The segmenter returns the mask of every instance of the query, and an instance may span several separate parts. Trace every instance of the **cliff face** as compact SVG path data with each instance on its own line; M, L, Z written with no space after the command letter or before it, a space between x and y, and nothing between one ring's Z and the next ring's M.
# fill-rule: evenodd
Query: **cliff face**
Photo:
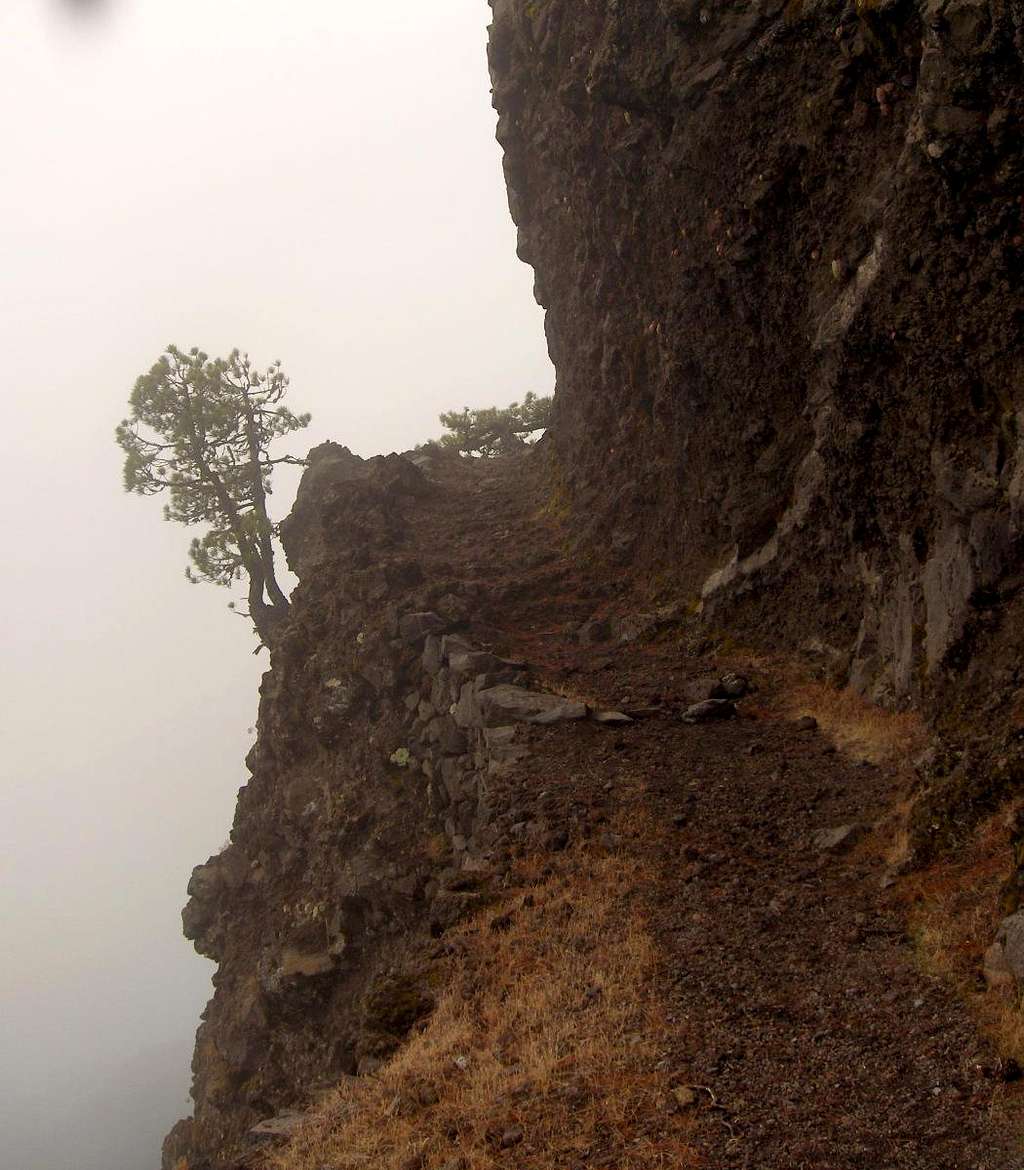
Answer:
M283 540L300 585L263 684L258 735L228 848L192 874L185 932L219 967L193 1061L196 1110L165 1142L164 1170L228 1170L249 1154L253 1125L309 1106L322 1087L375 1069L434 1003L431 942L506 880L526 824L539 853L566 848L551 811L521 815L525 780L504 786L524 752L524 724L579 719L585 707L536 690L518 657L547 662L550 677L581 653L589 695L614 682L625 642L672 627L681 655L724 629L739 643L814 650L837 680L889 705L926 707L948 743L923 766L911 840L920 861L935 845L955 843L1024 776L1024 580L1019 565L1024 485L1021 262L1024 257L1024 3L989 0L704 3L693 0L495 0L489 62L521 257L533 266L559 382L547 451L493 472L483 461L359 459L330 443L314 452ZM829 799L836 817L880 826L886 802L906 795L904 778L866 783L773 730L772 760L711 816L737 818L712 855L745 867L744 834L766 832L757 865L779 852L773 818L746 820L793 758L806 773L778 820L796 857ZM633 650L646 713L671 722L671 733L652 732L639 777L694 750L675 719L686 704L673 646ZM616 626L620 646L603 657L589 642L609 637L609 599L657 583L675 608ZM727 923L710 861L669 898L674 923L703 879L713 900L677 967L698 961L707 924ZM578 727L579 774L550 762L570 811L588 783L602 801L609 790ZM713 774L736 787L736 758L761 751L737 732ZM786 853L783 879L807 896L807 923L821 893ZM707 973L710 1000L728 1000L732 957ZM764 891L754 878L735 895L740 922ZM569 520L574 560L547 517ZM1016 910L1024 889L1024 865L1002 909ZM692 818L663 804L656 815L680 828ZM693 818L696 859L713 825ZM752 955L763 946L755 913L745 935ZM597 612L581 640L556 638ZM846 924L856 937L864 914L850 900ZM887 1007L863 1034L888 1034ZM666 873L679 862L672 842L661 844ZM679 1083L709 1084L717 1065ZM839 873L830 899L855 888ZM816 786L823 768L835 770L833 788ZM916 1040L943 1032L941 1014ZM845 962L838 933L828 963ZM764 1059L786 1046L765 1036ZM700 686L711 663L690 663ZM868 1133L882 1104L863 1111ZM776 921L775 899L756 912Z
M288 1127L287 1111L308 1106L346 1076L371 1074L433 1005L429 955L433 940L478 904L507 870L509 837L494 827L506 802L502 777L521 755L523 725L579 717L582 707L528 689L528 669L502 657L490 619L501 608L502 582L489 563L479 526L487 526L489 469L452 456L423 461L430 474L398 455L364 461L332 443L314 450L282 536L290 565L301 581L262 686L257 743L246 760L253 776L240 792L229 846L193 872L182 922L198 951L216 961L215 993L202 1018L193 1063L194 1117L179 1123L164 1142L164 1170L234 1167L251 1155L254 1141ZM501 495L503 520L530 504L531 488L516 479ZM276 1118L265 1131L250 1132L269 1117Z
M623 560L671 571L714 622L779 645L822 639L858 688L885 701L919 700L980 654L994 629L1018 639L1007 605L1016 593L1024 482L1021 419L1022 102L1024 5L996 0L810 0L704 3L699 0L615 0L611 3L494 0L490 58L509 193L522 258L533 266L558 376L555 433L559 465L575 511Z
M373 1053L373 1035L360 1047L362 1000L376 974L385 968L401 937L422 919L430 833L437 828L421 776L410 776L389 765L389 735L400 718L401 700L391 704L398 655L380 645L381 631L363 626L367 611L383 606L413 568L387 555L402 526L403 505L425 486L407 463L404 479L381 460L370 475L341 449L313 463L288 528L290 564L305 579L317 571L317 585L301 588L292 621L262 685L257 742L247 760L253 776L240 793L229 846L193 872L183 919L185 931L199 952L218 962L214 995L197 1035L194 1072L195 1119L180 1123L165 1142L164 1167L230 1165L250 1126L296 1101L296 1093L355 1070L360 1059ZM358 533L332 556L324 548L322 530L357 525ZM322 511L312 513L310 483L322 494Z

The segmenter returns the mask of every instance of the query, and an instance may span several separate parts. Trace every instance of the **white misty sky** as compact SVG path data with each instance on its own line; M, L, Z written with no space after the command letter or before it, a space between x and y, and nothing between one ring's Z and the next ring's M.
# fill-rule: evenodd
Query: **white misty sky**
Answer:
M188 530L161 522L159 503L123 494L114 432L134 380L170 342L221 353L238 344L262 364L280 357L292 379L292 406L315 416L292 449L335 438L364 456L408 447L439 432L437 414L452 407L506 403L530 390L549 393L553 379L528 270L516 260L489 100L485 0L392 0L387 4L329 0L3 0L0 10L0 103L5 112L0 175L0 325L5 563L0 579L4 667L0 681L0 904L6 942L0 966L0 1119L4 1163L14 1170L145 1170L158 1165L158 1137L183 1110L193 1032L208 991L210 968L181 937L179 913L190 868L221 846L229 828L265 659L252 657L247 625L226 611L227 593L183 580ZM282 483L273 502L283 510L295 485Z

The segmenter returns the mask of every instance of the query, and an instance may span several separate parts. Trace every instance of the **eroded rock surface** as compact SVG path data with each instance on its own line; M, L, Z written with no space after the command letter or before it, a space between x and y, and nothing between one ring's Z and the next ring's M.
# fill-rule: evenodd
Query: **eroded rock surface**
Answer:
M512 215L519 228L519 255L533 266L558 378L554 433L560 482L595 544L624 549L627 561L673 569L711 617L785 645L815 638L836 649L858 688L888 702L920 697L937 673L971 655L990 618L983 617L1016 569L1024 480L1020 379L1024 225L1021 206L1024 12L998 0L810 0L704 3L688 0L620 0L607 4L494 0L490 58Z

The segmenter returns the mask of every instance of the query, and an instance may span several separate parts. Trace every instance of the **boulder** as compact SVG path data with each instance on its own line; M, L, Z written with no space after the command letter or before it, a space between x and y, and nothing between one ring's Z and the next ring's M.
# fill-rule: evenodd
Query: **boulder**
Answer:
M656 631L660 624L657 614L647 613L639 613L625 616L616 620L614 624L614 635L617 641L625 643L631 643L640 640Z
M465 729L481 726L482 718L478 691L474 682L467 682L462 686L458 700L454 705L451 712L455 722L459 727Z
M516 741L516 725L500 725L484 729L484 740L489 761L493 764L514 764L529 754L529 748L524 744Z
M983 960L983 974L987 985L990 990L1001 991L1011 991L1015 987L1016 981L1008 963L1004 944L997 938L986 951Z
M610 641L612 637L612 627L609 621L601 619L592 619L582 624L577 633L577 638L582 645L591 645Z
M433 679L430 692L430 700L435 709L446 713L453 702L458 700L461 687L457 685L453 687L450 673L446 668L442 668Z
M720 681L714 674L702 674L685 680L681 685L679 691L680 698L691 704L696 704L713 697L712 692Z
M699 723L733 718L737 715L735 705L731 700L723 699L707 699L688 708L682 716L683 722L694 723Z
M499 1144L501 1149L509 1149L521 1143L524 1139L524 1129L520 1126L516 1125L511 1127L505 1131L501 1136Z
M742 698L750 692L750 684L748 679L744 676L733 671L724 675L711 689L708 697L712 699L724 699L737 700Z
M532 691L512 685L504 684L481 691L477 697L485 728L518 722L537 724L548 724L585 719L588 709L584 703L545 693Z
M425 641L422 662L424 671L433 676L439 672L443 664L442 639L438 634L429 634Z
M465 731L451 720L443 720L438 741L441 749L446 756L460 756L466 753L469 747L469 742Z
M502 684L509 684L523 687L527 687L529 683L529 677L525 670L510 668L490 671L476 675L475 680L478 690L489 689Z
M451 656L463 652L470 652L476 648L463 635L455 634L448 634L441 639L441 654L444 662L450 661Z
M482 674L513 674L525 669L525 664L504 659L485 651L460 649L449 652L448 663L452 672L468 676L474 676Z
M593 712L591 716L593 721L603 725L618 726L631 724L635 721L631 716L616 710L603 710Z
M676 1104L681 1109L689 1109L694 1107L697 1103L697 1094L690 1086L684 1085L673 1087L671 1091Z
M653 636L661 631L679 623L683 615L683 611L679 605L666 605L653 612L645 612L632 614L616 619L613 624L613 635L617 641L627 643L636 641Z

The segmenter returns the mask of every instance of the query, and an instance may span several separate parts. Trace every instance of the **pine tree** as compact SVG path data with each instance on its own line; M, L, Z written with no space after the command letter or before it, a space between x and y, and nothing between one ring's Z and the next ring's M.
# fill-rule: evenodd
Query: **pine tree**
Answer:
M116 440L125 453L124 487L141 495L167 494L164 518L188 525L209 525L205 534L192 540L186 577L194 583L203 580L227 586L247 574L249 616L264 643L288 609L289 602L277 580L274 565L275 528L267 508L273 466L283 463L302 464L303 460L290 456L270 457L269 448L274 439L309 425L310 414L296 415L281 403L290 382L277 361L262 373L254 369L248 356L235 349L227 359L212 358L195 347L186 353L170 345L154 366L137 380L129 400L130 414L116 429Z
M507 408L492 408L446 412L440 416L441 423L449 432L440 439L442 446L454 448L465 454L489 457L512 452L526 446L526 436L536 431L547 429L550 423L552 401L551 397L541 398L529 391L521 403L513 403Z

